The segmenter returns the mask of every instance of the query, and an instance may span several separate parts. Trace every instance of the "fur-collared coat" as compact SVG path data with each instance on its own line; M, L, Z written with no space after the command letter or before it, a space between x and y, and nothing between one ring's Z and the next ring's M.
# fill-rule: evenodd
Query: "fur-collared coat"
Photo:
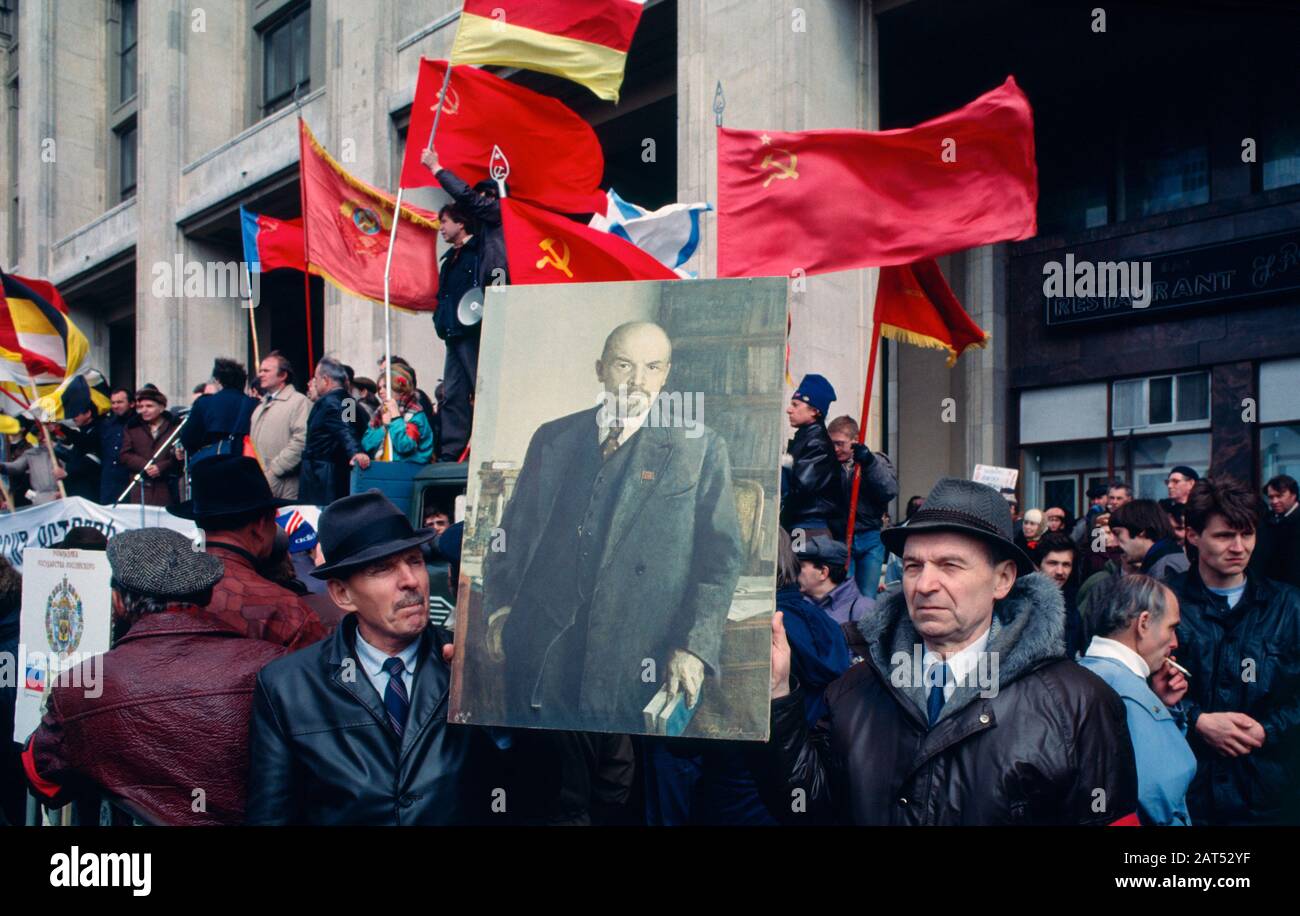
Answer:
M858 626L868 655L826 690L827 714L813 729L806 724L801 687L772 703L772 736L765 755L764 795L773 813L790 823L842 822L869 825L996 825L1037 824L1105 825L1133 817L1137 809L1137 779L1123 700L1098 677L1064 656L1064 607L1059 589L1042 573L1021 577L995 609L986 650L990 657L984 681L959 684L931 727L927 718L928 685L915 673L923 647L909 616L901 589L891 594Z

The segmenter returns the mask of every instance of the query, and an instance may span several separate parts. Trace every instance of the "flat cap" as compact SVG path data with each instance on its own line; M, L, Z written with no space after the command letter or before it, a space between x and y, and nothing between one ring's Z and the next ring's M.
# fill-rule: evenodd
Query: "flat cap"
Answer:
M845 544L826 535L816 535L806 539L802 549L795 551L796 556L802 560L815 560L828 565L848 566L848 552Z
M115 535L108 541L107 556L115 583L127 590L162 599L176 599L208 590L224 576L224 565L219 558L197 550L191 540L175 530L155 527L124 531Z

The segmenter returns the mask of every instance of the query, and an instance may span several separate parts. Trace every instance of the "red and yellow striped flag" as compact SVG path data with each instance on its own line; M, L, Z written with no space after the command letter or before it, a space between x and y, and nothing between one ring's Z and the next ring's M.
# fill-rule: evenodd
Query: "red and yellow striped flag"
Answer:
M597 96L617 103L628 52L645 4L642 0L465 0L450 59L450 63L511 66L553 74L587 86Z

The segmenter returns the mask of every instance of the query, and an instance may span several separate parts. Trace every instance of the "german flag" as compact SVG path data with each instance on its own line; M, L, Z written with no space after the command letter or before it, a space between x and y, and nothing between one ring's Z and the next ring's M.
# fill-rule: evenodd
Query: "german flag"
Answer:
M617 103L628 53L644 7L644 0L465 0L450 59L450 63L511 66L557 75L586 86L599 97Z
M0 272L5 304L0 311L0 380L12 381L22 387L60 385L70 376L77 374L85 362L89 352L88 340L67 315L67 308L57 289L46 281L29 279Z

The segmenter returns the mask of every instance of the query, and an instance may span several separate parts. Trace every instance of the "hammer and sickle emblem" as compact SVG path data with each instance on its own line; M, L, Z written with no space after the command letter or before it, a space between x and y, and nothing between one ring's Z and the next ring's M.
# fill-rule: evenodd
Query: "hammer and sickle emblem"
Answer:
M789 179L798 179L799 175L797 168L797 155L785 149L774 148L777 152L784 153L788 158L788 162L783 163L774 158L772 154L767 154L760 165L761 169L773 168L777 171L770 173L762 185L766 189L774 179L784 180Z
M539 243L539 247L544 251L544 256L536 262L536 268L541 269L549 264L564 273L569 279L573 279L573 275L568 266L571 254L568 244L560 240L559 244L562 249L562 256L556 248L556 240L547 237Z
M448 87L444 98L443 90L439 90L439 101L442 105L443 111L449 115L457 115L459 108L459 97L454 88ZM438 108L438 103L431 107L431 111L436 112Z

